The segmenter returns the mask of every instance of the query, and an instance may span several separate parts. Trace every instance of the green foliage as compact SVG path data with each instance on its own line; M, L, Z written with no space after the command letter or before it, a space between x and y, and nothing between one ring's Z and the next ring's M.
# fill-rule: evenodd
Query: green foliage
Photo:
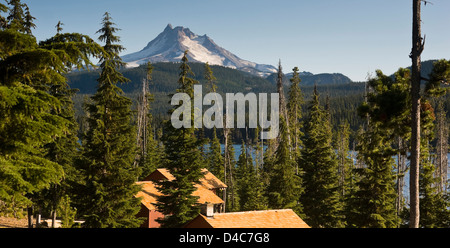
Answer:
M433 64L433 68L432 71L429 76L430 77L428 81L425 86L425 92L426 96L431 96L435 97L444 95L448 91L448 87L444 87L441 85L448 85L450 80L450 61L448 61L444 59L437 61Z
M176 179L171 181L160 181L156 182L157 188L163 194L158 199L157 210L165 215L165 219L157 219L162 227L180 227L197 216L200 209L197 201L198 197L191 195L196 190L194 183L198 182L202 176L201 170L204 166L199 148L199 143L195 135L193 124L188 128L175 129L168 120L166 124L166 130L162 139L165 147L165 166ZM194 85L197 81L188 76L193 74L188 63L187 50L182 59L179 76L179 88L176 92L187 93L192 99ZM193 108L190 113L193 115Z
M6 23L0 31L0 92L0 111L2 118L0 122L0 151L1 169L0 184L2 184L1 197L5 203L16 208L20 208L30 204L31 192L35 195L43 190L60 183L63 176L68 177L69 173L68 165L71 155L65 144L76 143L71 133L77 127L72 120L73 116L70 97L73 92L68 88L64 74L70 70L70 64L83 68L82 58L98 54L100 45L86 43L87 35L84 41L72 42L61 41L67 46L55 46L55 42L45 42L41 44L37 44L36 40L27 29L33 27L27 6L22 4L18 1L9 1L12 7ZM61 155L61 150L65 150L65 157ZM58 149L61 156L55 155ZM70 45L74 50L66 49Z
M409 94L410 84L410 70L400 68L395 74L393 78L385 75L378 69L376 78L371 79L368 83L372 90L374 91L367 94L367 102L362 104L359 109L359 113L362 118L365 118L367 114L369 115L371 120L379 123L383 128L391 130L390 135L395 135L403 137L410 133L410 98Z
M237 185L237 190L239 202L239 207L240 211L262 210L266 208L266 201L263 190L263 185L256 171L256 169L253 163L253 160L244 142L242 143L241 149L241 153L238 160L237 165L236 171Z
M227 147L227 154L225 154L225 148L223 155L224 159L227 164L225 169L226 175L224 183L228 186L226 190L226 211L229 212L239 211L239 197L237 191L237 184L236 167L235 152L232 140L231 139L231 133L232 132L228 133Z
M209 169L216 177L222 181L224 181L225 177L224 170L224 159L221 152L220 142L217 136L216 132L216 128L214 126L213 131L213 137L211 141L209 151L207 155L207 160L209 164Z
M38 43L32 32L36 25L27 5L18 0L8 0L7 5L0 3L0 128L0 212L19 216L23 208L34 205L44 212L56 211L63 221L63 227L71 227L76 215L85 217L87 227L139 227L140 221L136 216L141 202L135 196L139 189L135 181L146 176L157 167L166 167L177 180L158 182L158 189L163 193L156 208L167 216L160 220L163 227L180 227L199 214L198 198L192 195L205 167L228 185L226 200L228 211L247 211L271 208L292 208L312 227L398 227L399 221L395 207L396 195L393 154L407 155L407 147L400 147L398 140L408 144L410 129L410 69L400 69L391 77L377 70L376 77L368 80L367 101L362 104L365 88L363 83L353 83L341 74L308 75L294 68L292 78L282 83L290 86L287 106L289 127L282 118L280 142L271 139L264 154L256 154L255 164L250 147L244 144L236 166L232 142L249 136L256 141L255 149L259 152L258 130L232 130L228 137L229 164L225 165L217 130L201 130L202 137L211 137L210 152L202 158L203 139L198 139L194 128L174 129L169 122L162 123L172 107L168 103L168 93L181 92L193 97L193 85L201 83L212 92L270 93L276 90L274 83L276 74L264 79L229 68L198 63L188 64L187 52L180 63L162 63L126 69L119 55L123 48L109 13L105 13L98 39L106 44L101 46L88 36L77 33L62 33L62 22L56 24L56 35ZM448 193L439 190L432 155L434 119L433 99L423 98L421 107L422 133L420 179L420 227L449 227ZM443 96L447 110L450 105L449 97L445 96L450 75L450 62L446 60L424 62L422 69L425 97ZM146 140L148 146L137 155L136 140L131 97L135 98L143 77L153 81L152 94L143 96L153 107L148 106L146 131L138 139ZM353 169L348 150L357 128L364 125L357 136L360 167ZM86 116L82 117L81 102L85 96L70 88L68 83L90 97L86 105ZM318 89L329 96L324 108L319 100ZM332 130L336 131L336 147L331 146ZM91 58L100 58L100 68L91 62ZM78 135L82 136L83 146L78 145ZM303 98L311 100L309 105L304 104ZM404 176L397 168L397 178ZM313 82L319 82L319 86L312 87Z
M131 108L131 100L124 96L122 90L115 84L128 81L118 70L123 63L118 55L121 46L113 43L120 39L112 34L118 29L113 27L109 14L106 13L103 20L103 26L99 31L100 35L99 39L106 42L104 49L106 53L101 58L101 72L98 82L98 91L92 98L92 103L87 105L89 127L83 142L84 149L81 165L85 175L86 185L83 193L85 198L83 209L86 227L138 227L140 222L136 217L139 207L139 199L135 197L140 188L134 183L139 176L137 168L133 164L136 150L135 145L136 138L135 129L131 124L132 113Z
M71 206L71 201L69 195L64 195L66 196L63 196L58 207L57 211L61 217L61 227L64 228L71 228L74 224L76 214L77 210L72 207Z
M358 155L367 167L355 169L360 179L356 184L357 189L353 196L350 197L349 202L353 210L352 214L347 216L347 222L350 227L383 228L392 228L397 227L398 223L395 208L395 202L396 196L392 169L394 166L393 151L384 133L384 131L379 125L371 124L370 128L364 132L359 142L358 149Z
M420 203L420 226L424 228L444 228L448 227L449 219L448 201L445 198L444 192L439 192L437 188L437 178L434 178L435 168L428 157L422 160L420 171L419 185ZM428 152L424 148L425 152L420 151L423 154Z
M355 169L361 179L357 183L358 188L353 197L349 198L354 210L353 214L348 217L349 226L368 227L386 227L390 228L397 227L399 222L395 207L396 196L400 192L395 192L393 168L394 164L393 156L399 152L404 153L394 142L398 138L408 141L410 130L410 70L400 68L392 77L385 76L381 71L377 70L377 76L368 82L372 90L367 96L367 100L359 109L360 117L368 119L368 127L359 137L359 143L357 148L359 157L367 167Z
M0 85L0 115L4 117L1 121L0 128L0 165L0 197L5 203L18 208L23 207L31 203L25 194L38 191L47 187L52 183L57 183L63 175L62 167L58 164L44 157L45 153L44 145L50 143L57 137L61 137L66 128L67 123L63 118L50 114L50 110L59 103L57 99L42 91L38 91L29 86L18 82L12 84L11 87Z
M331 145L331 130L329 120L325 111L319 102L319 95L315 89L312 101L310 103L308 116L305 120L305 134L303 142L304 146L301 152L301 157L299 161L299 166L303 171L303 185L304 191L300 198L304 210L305 220L311 227L343 227L342 204L339 200L339 184L337 173L337 164L336 155Z
M147 91L148 89L148 84L150 84L152 80L153 67L150 61L147 65L147 72L145 84L143 87L146 87L145 91L139 96L141 100L140 105L146 105L141 107L138 111L138 119L140 114L142 115L140 122L142 126L141 129L140 137L138 137L139 149L139 154L138 165L142 172L141 173L140 179L144 179L146 177L156 169L162 166L163 152L163 148L161 143L156 136L156 127L152 126L153 117L150 111L151 109L151 104L153 101L153 94ZM143 113L139 113L141 110Z
M449 203L445 198L445 191L440 191L438 181L441 179L436 176L436 168L432 161L434 155L431 154L431 147L430 143L434 136L434 118L435 120L434 110L428 101L422 102L421 115L421 158L419 184L420 208L420 227L427 228L443 228L448 226L450 210L448 209Z
M340 125L338 131L336 135L336 143L335 147L337 151L338 170L340 193L341 200L343 200L345 196L351 189L353 185L353 180L351 172L354 166L349 149L350 126L348 122L344 122L344 123Z
M302 206L298 201L302 192L301 183L301 179L296 173L295 156L290 151L289 143L287 135L287 127L284 118L280 118L281 122L280 128L281 136L279 144L275 153L275 160L273 166L269 171L269 177L270 179L267 191L269 207L273 209L284 209L288 208L293 209L298 214L302 214Z
M299 77L298 69L296 66L293 70L293 75L291 79L290 78L291 85L289 89L287 108L290 133L291 135L292 152L294 153L294 159L297 159L299 157L300 147L303 145L301 141L301 136L303 136L302 130L302 121L301 123L302 115L302 110L301 106L303 105L303 98L301 90L299 86L301 80Z

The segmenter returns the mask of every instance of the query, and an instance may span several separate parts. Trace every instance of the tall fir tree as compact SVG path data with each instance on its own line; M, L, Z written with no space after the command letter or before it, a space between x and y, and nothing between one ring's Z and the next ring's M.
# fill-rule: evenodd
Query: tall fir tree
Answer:
M216 127L213 127L212 138L210 144L209 152L206 157L208 161L209 165L209 170L218 178L224 182L225 176L224 156L222 156L220 142L217 136L217 132ZM209 65L209 63L205 63L205 78L207 86L211 93L216 93L217 87L215 81L217 80L213 74L213 72ZM218 99L213 100L217 101Z
M349 138L351 130L349 125L347 121L340 125L336 137L336 144L338 164L338 172L339 178L340 196L342 200L351 186L352 188L352 178L351 171L353 168L353 161L351 160L349 148Z
M140 221L136 216L139 210L139 199L135 197L139 190L139 186L134 183L139 175L138 168L133 165L136 151L136 135L135 130L131 123L132 116L130 99L124 96L123 92L116 84L130 81L118 71L124 64L119 56L122 46L115 43L120 42L120 38L114 34L118 31L108 12L106 12L102 21L102 28L96 32L100 34L99 40L105 43L104 48L105 54L100 61L101 72L98 81L97 91L92 98L92 103L87 105L89 128L84 138L83 167L85 173L86 187L84 192L85 200L84 212L85 216L85 226L99 228L136 227L140 226Z
M293 75L291 79L290 78L291 85L289 89L288 98L287 109L289 121L289 125L291 136L291 144L292 148L291 151L294 155L294 159L298 159L300 155L300 150L303 145L301 137L303 136L302 127L302 112L303 98L302 94L299 83L300 85L301 80L299 76L299 70L296 66L293 70ZM296 172L298 175L298 166L296 166Z
M70 71L72 67L85 68L93 64L88 57L101 55L102 48L87 36L79 34L66 34L64 40L55 43L55 36L38 44L35 38L26 29L34 27L28 7L19 1L9 1L11 6L8 18L1 18L4 22L0 31L0 43L4 49L0 50L0 114L5 117L0 120L0 165L0 198L7 206L11 206L10 210L17 213L17 209L32 205L30 198L35 196L42 190L61 183L64 174L68 178L71 161L71 147L74 141L72 131L76 128L72 121L71 102L68 96L72 93L67 84L67 79L63 76ZM67 154L62 155L61 151L67 148ZM2 5L0 9L5 10Z
M397 138L407 140L409 136L410 108L409 86L410 71L400 68L392 78L383 74L379 69L376 73L376 77L369 80L368 84L372 90L367 96L367 101L360 106L358 110L361 118L368 118L368 126L364 133L359 136L358 155L367 167L356 169L361 179L357 183L358 189L352 199L353 215L348 217L350 226L364 227L389 228L398 227L399 223L397 204L403 189L397 188L399 192L395 192L394 170L395 162L393 158L400 150L400 146L395 146ZM396 175L401 177L401 172Z
M199 149L199 143L196 137L193 122L193 115L194 111L192 107L186 110L191 114L191 123L190 127L175 128L171 122L166 122L165 132L163 138L165 149L165 166L175 178L175 180L158 181L156 184L158 189L162 194L158 199L156 206L158 211L165 215L166 217L158 220L162 227L168 228L175 227L180 227L197 216L200 209L198 202L198 197L192 195L196 188L193 184L197 182L203 177L201 170L204 166L204 162ZM193 74L188 64L187 51L185 52L180 65L179 84L178 93L185 93L192 101L194 94L194 84L199 82L189 77ZM173 109L168 113L170 114L176 109ZM188 118L186 115L182 118Z
M25 32L30 35L32 35L32 29L36 28L36 26L33 21L33 20L37 19L31 15L29 8L25 3L24 6L23 4L25 10L24 17L24 24Z
M450 81L450 60L441 59L433 63L433 68L425 85L425 97L430 98L437 98L438 104L436 116L437 140L436 149L437 159L436 163L437 169L437 173L441 178L438 183L442 191L446 190L448 186L447 183L448 158L447 160L448 146L447 142L448 136L448 127L447 120L444 108L441 102L448 92L448 87L443 87L443 85L448 85Z
M249 153L248 148L243 141L241 148L241 153L238 160L237 165L236 171L237 183L237 189L239 201L239 207L240 211L245 211L262 210L266 208L265 200L265 196L263 194L263 185L256 172L256 169L253 163L252 155Z
M224 135L227 135L226 139L224 136L225 141L223 154L224 160L224 165L225 169L224 171L225 175L225 179L224 183L227 185L227 189L225 191L225 199L224 199L226 206L226 211L230 212L239 211L239 203L238 205L239 197L237 191L236 168L236 163L234 146L232 141L230 129L224 129Z
M358 149L358 155L367 167L355 169L360 178L356 184L358 188L351 199L349 203L352 207L352 212L351 216L347 216L347 223L349 227L384 228L390 228L397 227L398 223L395 207L395 202L396 196L392 169L394 166L394 161L392 157L394 153L387 141L381 128L371 123L368 130L363 133L363 137L359 137Z
M421 126L423 127L422 134L424 141L421 142L421 164L419 182L420 211L419 226L427 228L448 227L450 222L449 214L449 210L450 203L447 190L445 186L447 165L447 158L446 141L442 141L445 137L447 122L443 109L440 103L439 98L446 95L448 88L442 86L450 82L450 61L443 59L433 62L433 68L425 84L424 97L421 107ZM437 134L436 155L436 166L432 165L430 157L431 149L429 144L434 134L433 119L436 119ZM435 114L428 100L436 97L438 102L437 112Z
M267 195L269 207L273 209L284 209L289 208L294 210L297 214L302 215L302 206L299 202L299 198L302 192L301 183L301 179L296 171L295 159L291 156L289 147L287 126L284 118L280 118L281 123L280 128L280 142L275 153L275 162L273 168L269 172L270 181L267 191Z
M11 6L10 9L9 16L8 14L7 21L9 22L8 27L10 29L25 33L27 28L25 25L25 14L24 5L26 5L21 2L21 0L9 0L7 3Z
M299 166L303 171L303 185L304 191L300 198L304 210L305 220L311 227L343 227L342 204L339 200L339 179L337 173L337 159L333 148L331 145L331 128L326 113L320 104L319 99L319 95L315 86L312 100L310 103L308 116L305 121L305 134L303 142L304 146L301 152L301 157L299 161Z
M422 101L421 114L421 158L419 184L420 206L420 222L419 226L423 228L439 228L447 227L446 224L448 224L450 211L448 208L449 206L445 199L445 194L441 190L439 182L441 178L436 172L436 168L432 163L431 147L430 143L434 135L434 110L426 99Z
M8 7L2 3L0 3L0 30L2 30L6 28L7 26L7 20L2 14L3 12L7 12L8 11Z
M210 145L209 151L207 155L207 159L209 164L209 169L216 177L222 181L224 181L225 177L224 168L224 159L222 155L221 149L221 145L216 132L216 128L214 127L213 129L211 142Z

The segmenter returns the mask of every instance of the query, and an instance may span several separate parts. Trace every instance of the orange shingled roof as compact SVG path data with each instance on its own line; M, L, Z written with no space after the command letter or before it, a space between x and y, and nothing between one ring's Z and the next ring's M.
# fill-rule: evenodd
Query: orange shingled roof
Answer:
M157 197L161 195L161 194L156 188L154 183L150 181L141 181L143 182L138 182L135 184L141 185L142 188L141 191L136 194L136 197L142 197L141 203L148 209L150 210L154 210L156 209L154 205L152 204L157 202Z
M222 199L213 192L202 185L197 184L194 186L198 189L192 193L194 194L192 195L200 197L199 198L198 201L198 203L202 204L206 203L219 204L223 204L224 202Z
M170 181L175 179L175 177L168 171L169 170L164 168L161 168L157 169L144 179L144 181L148 181L163 180L163 179L168 180Z
M203 170L202 168L202 173L204 176L204 177L200 179L200 183L205 187L208 189L225 188L227 188L227 185L225 184L219 179L209 171L205 168Z
M215 176L209 171L205 168L201 170L203 176L204 177L200 179L200 184L207 188L208 189L216 189L227 188L227 185L225 184L219 179ZM157 169L144 179L144 181L166 180L170 181L175 179L175 177L170 173L168 169L162 168L158 168L160 169Z
M153 181L156 180L174 180L175 178L167 169L163 168L157 169L144 179L146 181L137 182L137 184L142 186L142 190L135 197L142 197L141 203L145 206L150 210L156 210L154 205L157 201L157 196L162 195L157 189ZM213 192L212 189L222 188L226 188L227 186L210 172L206 169L201 169L204 177L200 179L200 183L194 186L198 189L192 194L199 197L198 203L203 204L205 203L222 204L225 202Z
M215 213L213 217L207 217L201 214L184 227L204 227L208 226L214 228L310 228L295 212L290 209L284 209L282 210L273 210L255 211L241 212L219 213Z

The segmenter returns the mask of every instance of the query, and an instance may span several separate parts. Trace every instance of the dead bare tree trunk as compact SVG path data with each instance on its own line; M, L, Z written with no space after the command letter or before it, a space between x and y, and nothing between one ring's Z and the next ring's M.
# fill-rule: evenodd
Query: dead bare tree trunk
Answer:
M403 209L404 204L403 203L404 198L403 194L404 184L405 186L404 178L407 168L406 164L407 156L407 147L405 143L406 143L404 139L400 137L397 137L398 146L397 161L397 193L396 206L397 216L400 217L400 215Z
M421 104L420 93L421 69L421 54L424 48L424 43L421 34L421 0L413 0L413 19L412 42L412 50L410 56L412 60L411 79L412 119L411 126L412 130L411 137L411 149L410 172L410 219L409 228L418 228L420 215L419 204L419 177L420 155L420 134L421 130L420 121L420 108Z

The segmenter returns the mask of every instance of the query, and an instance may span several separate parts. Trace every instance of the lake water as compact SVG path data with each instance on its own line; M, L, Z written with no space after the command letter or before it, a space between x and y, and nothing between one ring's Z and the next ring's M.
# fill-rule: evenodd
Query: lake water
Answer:
M404 197L409 198L409 171L405 174L405 178ZM241 152L241 145L235 144L233 145L235 152L235 160L238 161L239 156ZM356 157L356 153L355 151L351 151L353 157ZM224 150L224 145L222 143L221 147L223 153ZM448 153L448 161L450 161L450 153ZM448 178L450 181L450 170L448 174ZM409 169L409 161L407 161L407 166ZM397 157L395 156L394 158L396 162L397 161ZM254 152L252 155L253 159L255 156ZM264 146L264 151L267 147L268 146Z

